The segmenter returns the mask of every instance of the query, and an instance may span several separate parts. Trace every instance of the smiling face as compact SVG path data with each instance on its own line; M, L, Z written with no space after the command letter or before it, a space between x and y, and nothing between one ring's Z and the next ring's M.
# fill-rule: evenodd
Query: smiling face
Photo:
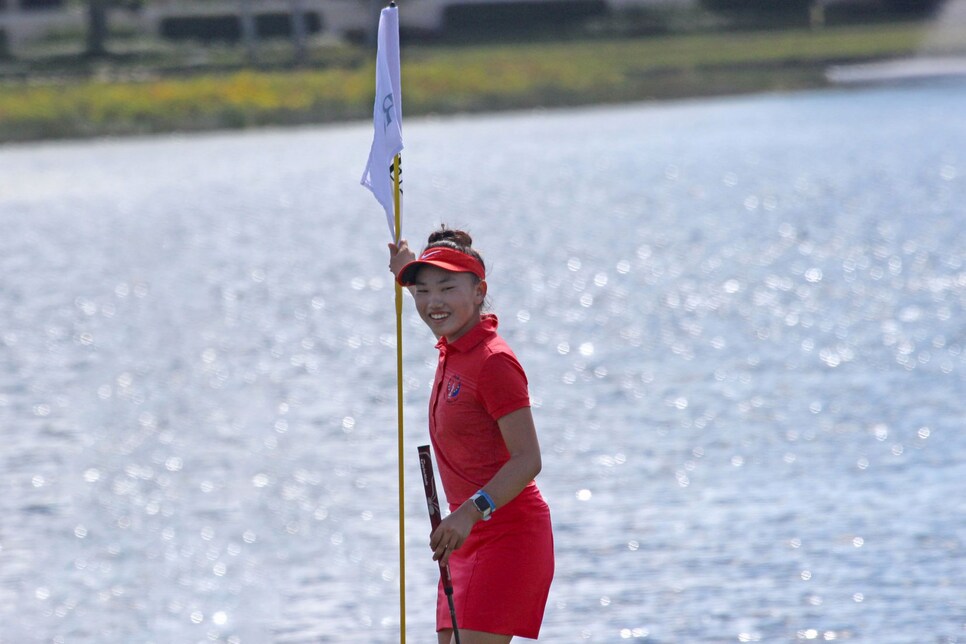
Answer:
M438 338L445 337L448 342L453 342L475 326L480 321L480 310L486 294L486 283L477 279L473 274L465 272L452 272L430 265L419 268L412 291L417 309L420 316Z

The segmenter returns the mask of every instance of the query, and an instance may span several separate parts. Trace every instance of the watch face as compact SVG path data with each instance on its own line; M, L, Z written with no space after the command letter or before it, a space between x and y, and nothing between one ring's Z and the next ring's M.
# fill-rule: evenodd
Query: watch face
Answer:
M490 509L489 504L485 498L481 496L479 496L474 499L474 503L478 510L482 513L486 514Z

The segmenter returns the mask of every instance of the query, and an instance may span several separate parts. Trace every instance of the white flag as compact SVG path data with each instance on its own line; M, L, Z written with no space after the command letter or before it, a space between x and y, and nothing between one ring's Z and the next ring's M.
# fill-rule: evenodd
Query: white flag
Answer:
M395 241L393 181L390 169L395 156L403 149L401 126L401 95L398 10L395 6L382 9L379 20L376 68L376 89L373 114L374 126L374 136L367 164L361 180L362 185L368 188L385 209L391 237Z

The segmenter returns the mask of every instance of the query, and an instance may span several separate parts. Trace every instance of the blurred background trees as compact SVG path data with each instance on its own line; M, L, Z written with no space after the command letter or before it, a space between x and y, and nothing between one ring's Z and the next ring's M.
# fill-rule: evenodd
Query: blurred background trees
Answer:
M912 17L925 17L931 15L943 4L944 0L699 0L701 6L708 10L733 19L738 19L746 23L782 21L794 21L808 15L815 8L836 12L840 15Z
M378 12L386 0L0 0L0 59L37 58L40 51L53 52L62 60L71 55L87 62L149 52L172 54L174 49L231 49L242 64L292 64L299 66L311 63L312 49L322 42L340 41L350 45L373 44ZM452 44L543 40L549 41L588 37L646 37L654 35L779 28L918 20L927 18L941 7L945 0L491 0L483 1L413 0L401 29L407 42ZM65 52L68 39L76 50L72 55ZM40 36L40 23L50 23ZM434 12L436 17L427 22L426 16Z

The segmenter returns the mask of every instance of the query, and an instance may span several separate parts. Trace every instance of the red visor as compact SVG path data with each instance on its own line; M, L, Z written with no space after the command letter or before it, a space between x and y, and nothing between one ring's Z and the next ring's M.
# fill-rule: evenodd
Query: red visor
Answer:
M418 269L422 266L427 265L435 266L451 272L468 272L474 274L481 280L485 280L485 270L480 261L466 253L445 247L433 247L423 251L419 258L405 265L398 273L397 280L401 286L413 286Z

